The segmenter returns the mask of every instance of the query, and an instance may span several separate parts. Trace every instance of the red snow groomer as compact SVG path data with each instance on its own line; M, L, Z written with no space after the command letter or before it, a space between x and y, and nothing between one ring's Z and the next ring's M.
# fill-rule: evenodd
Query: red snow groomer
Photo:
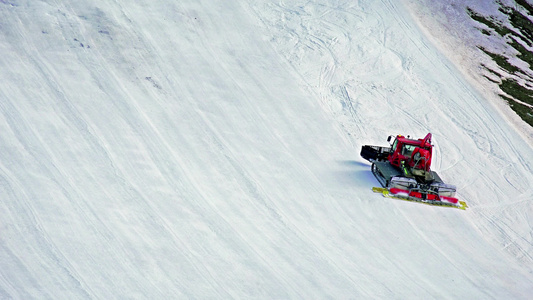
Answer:
M376 192L380 192L385 196L404 200L421 202L433 205L441 205L450 206L462 209L466 209L466 203L455 198L456 187L452 185L444 183L437 173L430 170L432 155L431 133L428 133L424 139L413 139L407 138L401 135L397 135L392 144L388 147L366 145L362 146L361 152L361 156L372 163L371 168L372 172L383 188L372 188ZM392 136L388 136L387 142L391 141Z

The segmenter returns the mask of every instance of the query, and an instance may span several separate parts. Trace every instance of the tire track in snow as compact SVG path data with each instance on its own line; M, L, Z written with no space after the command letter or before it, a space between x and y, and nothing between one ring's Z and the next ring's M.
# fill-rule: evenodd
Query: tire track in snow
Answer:
M464 278L467 279L472 286L478 286L478 278L474 278L467 273L463 271L463 266L457 263L457 259L455 259L450 255L443 251L441 247L434 242L432 238L427 235L421 230L419 225L410 216L406 214L403 208L398 207L398 205L395 205L400 212L404 220L408 222L415 231L418 236L433 249L436 251L432 253L437 253L441 256L445 258L449 265L453 266L453 270L458 273ZM481 291L485 296L489 297L489 293L485 291Z
M15 223L10 224L10 229L18 233L18 237L22 237L25 241L32 249L31 254L38 255L38 259L47 267L55 267L60 270L62 279L57 278L57 280L61 280L61 284L69 283L75 288L76 294L89 298L94 294L91 291L86 289L89 287L82 281L82 277L76 271L69 260L60 250L52 240L47 232L42 226L43 222L30 202L35 196L31 197L24 192L24 187L20 182L16 181L15 176L2 167L1 172L10 178L11 184L6 180L6 184L1 185L8 188L7 194L12 196L7 201L6 209L4 216L14 215L18 219L23 218L22 226ZM22 258L19 253L14 253L8 249L4 249L9 257L4 257L17 265L17 274L22 269L27 277L34 277L33 280L37 280L38 270L29 270L23 262L28 260ZM15 195L15 189L21 193L21 195ZM21 275L12 274L19 279ZM56 272L52 278L56 278L58 274ZM6 243L2 242L2 249ZM22 253L28 254L25 249ZM17 289L17 294L22 292ZM48 294L45 290L41 292ZM30 246L35 244L37 247Z
M59 118L66 117L68 123L74 125L73 127L77 128L86 141L92 141L93 150L99 148L100 142L89 133L87 125L75 110L68 99L64 97L65 93L60 90L59 85L54 79L54 72L47 68L42 57L34 52L34 54L27 53L26 55L44 78L50 77L51 79L42 80L42 82L46 82L52 91L56 91L56 95L60 95L58 101L61 103L56 107L65 111L61 114ZM79 205L80 194L68 192L68 190L73 191L79 191L72 182L67 175L70 171L62 169L57 169L56 166L61 166L57 157L53 154L54 152L47 146L45 142L41 142L40 146L26 146L26 149L35 149L30 151L30 153L38 149L43 149L38 154L34 152L35 161L43 161L51 163L51 167L42 166L38 169L45 170L49 169L47 177L55 182L55 186L61 189L61 194L67 198L73 200L73 205ZM98 215L94 210L89 207L85 207L77 206L81 217L88 212L91 212L85 218L87 224L95 224L91 220L95 218L98 219ZM40 134L29 134L27 133L17 139L23 143L32 140L34 141L41 140ZM63 252L63 260L66 260L65 268L73 270L74 268L68 267L69 263ZM14 123L13 121L12 128L19 126L20 122ZM12 107L8 110L12 112L16 110ZM48 238L48 243L53 244ZM99 224L105 224L100 220ZM107 153L105 150L99 152ZM116 168L111 167L112 171Z
M111 167L109 169L116 173L113 177L115 177L119 180L123 182L121 184L125 190L129 188L124 180L124 176L117 173L117 168L113 165L113 161L116 161L116 159L112 159L107 149L105 142L91 138L88 139L93 141L92 143L96 149L101 149L100 153L101 152L106 153L105 155L110 163ZM71 113L75 111L72 107L68 108L71 104L66 100L64 99L65 106L60 107L67 107L70 113L65 113L66 116L69 117L73 124L80 124L79 121L84 119L76 113ZM42 71L43 74L53 74L53 72L47 71ZM148 209L147 212L152 211L152 213L148 213L153 217L157 214L153 214L153 210ZM106 222L101 221L97 224L105 226ZM214 278L212 277L204 281L207 282L212 281ZM91 223L91 221L87 218L85 223ZM127 249L123 246L118 249L123 250ZM119 257L128 257L128 255L119 255ZM125 273L134 273L132 268L129 272ZM34 64L38 65L41 63L34 62ZM124 110L119 107L120 111L126 111ZM87 127L86 123L82 129ZM105 136L105 134L101 134L98 136ZM195 263L191 263L191 265L198 265ZM131 113L128 110L125 114ZM219 228L221 226L215 226L215 228ZM68 31L65 35L69 35ZM52 159L48 159L48 161L52 161ZM178 249L183 247L175 247ZM60 172L64 174L66 172ZM86 209L81 211L87 211ZM165 223L160 221L159 223ZM182 290L186 290L184 287ZM74 127L79 127L78 125ZM171 230L168 231L172 232ZM67 197L72 198L73 197ZM65 93L60 93L63 94Z
M365 121L359 120L362 113L358 112L354 122L353 100L347 101L348 92L347 88L354 89L354 85L350 84L353 80L354 70L359 67L352 62L357 62L356 55L363 54L364 66L374 64L373 69L394 66L389 66L387 60L381 60L390 49L380 46L371 49L363 45L365 52L352 48L353 41L358 35L387 34L379 28L384 22L378 21L371 31L364 27L348 30L345 26L349 18L355 18L361 23L366 17L363 8L351 3L343 3L336 6L323 6L313 7L312 3L302 6L290 7L285 4L272 8L289 21L279 24L274 21L262 19L265 25L275 31L277 27L287 28L284 32L288 32L293 36L297 36L296 50L282 48L278 50L294 68L305 83L310 93L318 95L326 109L343 120L341 124L344 131L351 136L361 136L355 132L363 133L359 125ZM309 59L317 61L320 66L315 70L298 70L301 60ZM299 48L312 49L306 52L308 57L303 57L294 53L300 54ZM316 74L317 83L311 81ZM338 68L339 63L343 64L343 68ZM406 62L397 61L405 66ZM351 140L350 143L359 143ZM367 76L372 74L361 74ZM374 19L369 22L376 22ZM305 45L315 45L313 47Z
M246 185L250 188L252 189L250 190L254 193L253 191L256 190L251 182L248 182L250 183ZM212 137L210 138L214 137L219 136L219 135L208 132L207 131L207 136ZM227 157L230 163L236 161L230 157ZM210 144L222 144L219 142L215 142L211 141ZM239 169L236 166L237 170ZM223 153L225 152L220 151ZM221 150L223 150L222 148Z
M232 243L228 237L233 235L228 233L230 226L222 216L213 212L214 207L207 201L207 197L201 193L202 187L185 179L194 176L185 176L188 172L183 168L186 164L168 143L166 135L150 125L149 119L142 115L139 107L128 107L123 103L117 103L117 107L123 112L122 117L134 131L140 134L140 144L144 144L157 170L161 171L168 186L176 186L175 182L180 182L179 189L173 188L176 195L184 194L191 198L204 199L197 204L188 203L188 208L196 216L204 216L210 232L216 233L217 237L226 240L227 245ZM187 249L184 255L190 266L194 268L205 284L210 285L221 298L231 295L230 291L220 283L224 278L218 278L208 266L202 262L203 258L194 249L210 250L201 245L187 246L195 243L188 238L184 237L180 231L159 207L150 203L151 196L141 191L137 185L133 185L142 202L138 203L147 209L151 218L155 219L157 225L161 227L160 231L168 233L172 237L171 241L180 241L174 244L174 248L181 251ZM181 285L180 291L184 292L188 290L186 282ZM122 86L120 90L123 94L128 94L127 88ZM163 145L167 147L157 149L150 145ZM116 79L115 85L120 85L118 75L113 75ZM179 162L175 165L165 161L170 157L172 162ZM158 57L156 65L160 65L163 60ZM137 37L142 42L146 41L147 37ZM151 132L144 132L143 128L149 128ZM145 44L143 48L151 48L151 45ZM133 99L133 95L125 98ZM136 123L141 119L144 123ZM187 144L181 146L186 148ZM133 34L137 34L142 35L138 32ZM186 139L181 138L184 142Z
M33 158L32 161L37 166L37 170L44 173L37 175L46 177L64 194L66 190L62 189L56 174L60 172L49 149L32 124L33 122L27 120L19 110L9 101L0 101L0 110L10 131L26 153ZM16 211L15 215L22 216L26 216L26 222L22 223L33 227L28 233L45 252L47 254L43 257L51 258L54 262L74 285L79 292L88 296L93 293L84 290L83 286L86 286L77 272L72 267L69 261L56 246L43 226L43 222L36 211L35 206L30 203L41 198L44 196L35 194L29 195L23 193L19 202L13 196L10 203L14 205L12 208ZM4 168L2 173L6 174L9 179L7 186L16 185L16 190L25 191L24 184L17 179L19 176L13 174ZM3 94L3 99L9 99L7 95ZM12 196L15 188L10 188ZM24 166L19 166L20 170L24 170ZM19 229L20 233L28 230Z
M230 146L225 140L223 134L219 133L214 124L211 124L211 133L207 133L208 136L215 140L209 144L219 145L218 148L220 153L224 153L227 162L239 175L240 181L245 182L247 193L251 195L253 199L258 199L261 204L280 222L280 226L289 232L284 234L288 237L293 236L302 243L305 243L307 249L311 242L303 238L301 233L296 225L285 223L288 218L279 214L279 210L262 190L261 184L256 181L249 179L254 177L245 171L238 163L235 154L237 151ZM255 113L252 118L265 127L269 126L262 115L258 113L256 109L249 109ZM246 94L245 90L239 84L240 80L233 79L235 86L239 90L244 94ZM280 145L285 145L279 136L271 136L276 140L278 140ZM309 248L318 253L321 253L318 246L316 245ZM320 254L321 259L328 261L328 265L332 263L325 255ZM233 73L226 68L226 74L231 78ZM204 115L205 122L210 123L209 118ZM256 85L263 86L262 82L257 82ZM206 48L210 49L208 43L205 43ZM215 56L215 50L210 52ZM250 73L248 78L254 78ZM269 92L265 88L265 94ZM285 276L278 276L281 278L285 278ZM264 258L265 262L268 259Z

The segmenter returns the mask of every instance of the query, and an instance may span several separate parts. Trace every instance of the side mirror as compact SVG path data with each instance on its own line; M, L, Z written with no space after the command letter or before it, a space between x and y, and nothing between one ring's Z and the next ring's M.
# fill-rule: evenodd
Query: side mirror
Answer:
M389 137L388 135L387 142L389 142L389 144L392 137L391 134Z

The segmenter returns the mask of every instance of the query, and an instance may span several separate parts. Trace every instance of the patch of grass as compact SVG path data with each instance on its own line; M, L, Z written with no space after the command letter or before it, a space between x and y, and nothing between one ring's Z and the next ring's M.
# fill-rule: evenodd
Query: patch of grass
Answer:
M478 48L493 59L499 67L511 74L515 74L521 71L520 70L520 69L509 62L509 59L503 55L491 52L484 48L485 47L478 46Z
M483 64L481 64L481 65L484 69L488 71L494 75L500 78L502 75L496 71ZM499 84L499 81L498 82Z
M529 15L533 15L533 6L532 6L524 0L515 0L516 3L521 6L527 11Z
M483 24L497 32L502 37L512 32L511 30L507 28L493 17L488 18L472 10L471 8L467 7L467 11L471 18L476 21Z
M510 102L515 102L515 100L508 96L504 94L499 94L499 95L506 103L510 105Z
M508 95L520 100L528 104L533 105L533 90L527 88L518 83L519 82L512 78L503 78L499 86L501 90Z
M485 75L482 76L484 77L489 81L493 83L499 84L498 83L500 82L495 80L494 80L489 77Z
M531 126L533 126L533 109L527 106L521 104L517 102L513 99L503 94L499 94L499 95L517 114L521 119Z
M480 30L482 34L489 36L491 35L491 32L489 30L483 29L478 29Z
M530 20L516 9L512 7L506 6L502 4L500 8L500 11L506 14L512 26L520 30L515 34L521 37L523 41L527 43L530 46L532 46L533 34L533 25Z
M502 93L498 95L527 123L533 127L533 108L522 103L533 105L533 92L531 70L533 66L533 51L527 48L533 46L533 22L529 19L533 14L533 6L526 2L526 0L515 0L516 4L521 6L528 13L525 15L513 7L506 6L499 0L497 2L500 6L499 11L506 15L513 29L509 28L492 16L487 17L480 14L468 7L467 12L472 19L488 27L502 37L502 42L514 49L519 53L515 56L529 65L529 70L522 70L517 66L512 64L508 54L494 53L481 46L477 47L492 59L498 66L501 70L494 70L484 65L481 66L495 77L483 76L488 80L493 83L498 85ZM486 29L478 28L484 35L489 35L490 31ZM525 85L520 84L514 77L517 76L525 81Z
M508 44L520 53L516 56L528 64L530 68L533 66L533 52L530 51L520 43L517 41L515 37L511 37L511 42Z
M517 114L523 120L531 126L533 126L533 109L527 106L517 102L503 95L500 95L503 99L507 101L509 105Z

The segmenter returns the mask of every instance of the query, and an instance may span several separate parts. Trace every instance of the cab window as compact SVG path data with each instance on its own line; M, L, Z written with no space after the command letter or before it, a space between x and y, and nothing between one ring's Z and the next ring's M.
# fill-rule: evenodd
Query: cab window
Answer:
M391 153L395 151L398 143L398 141L399 140L395 139L391 147Z
M415 145L411 145L405 144L403 147L401 154L407 157L411 157L412 154L416 147Z

